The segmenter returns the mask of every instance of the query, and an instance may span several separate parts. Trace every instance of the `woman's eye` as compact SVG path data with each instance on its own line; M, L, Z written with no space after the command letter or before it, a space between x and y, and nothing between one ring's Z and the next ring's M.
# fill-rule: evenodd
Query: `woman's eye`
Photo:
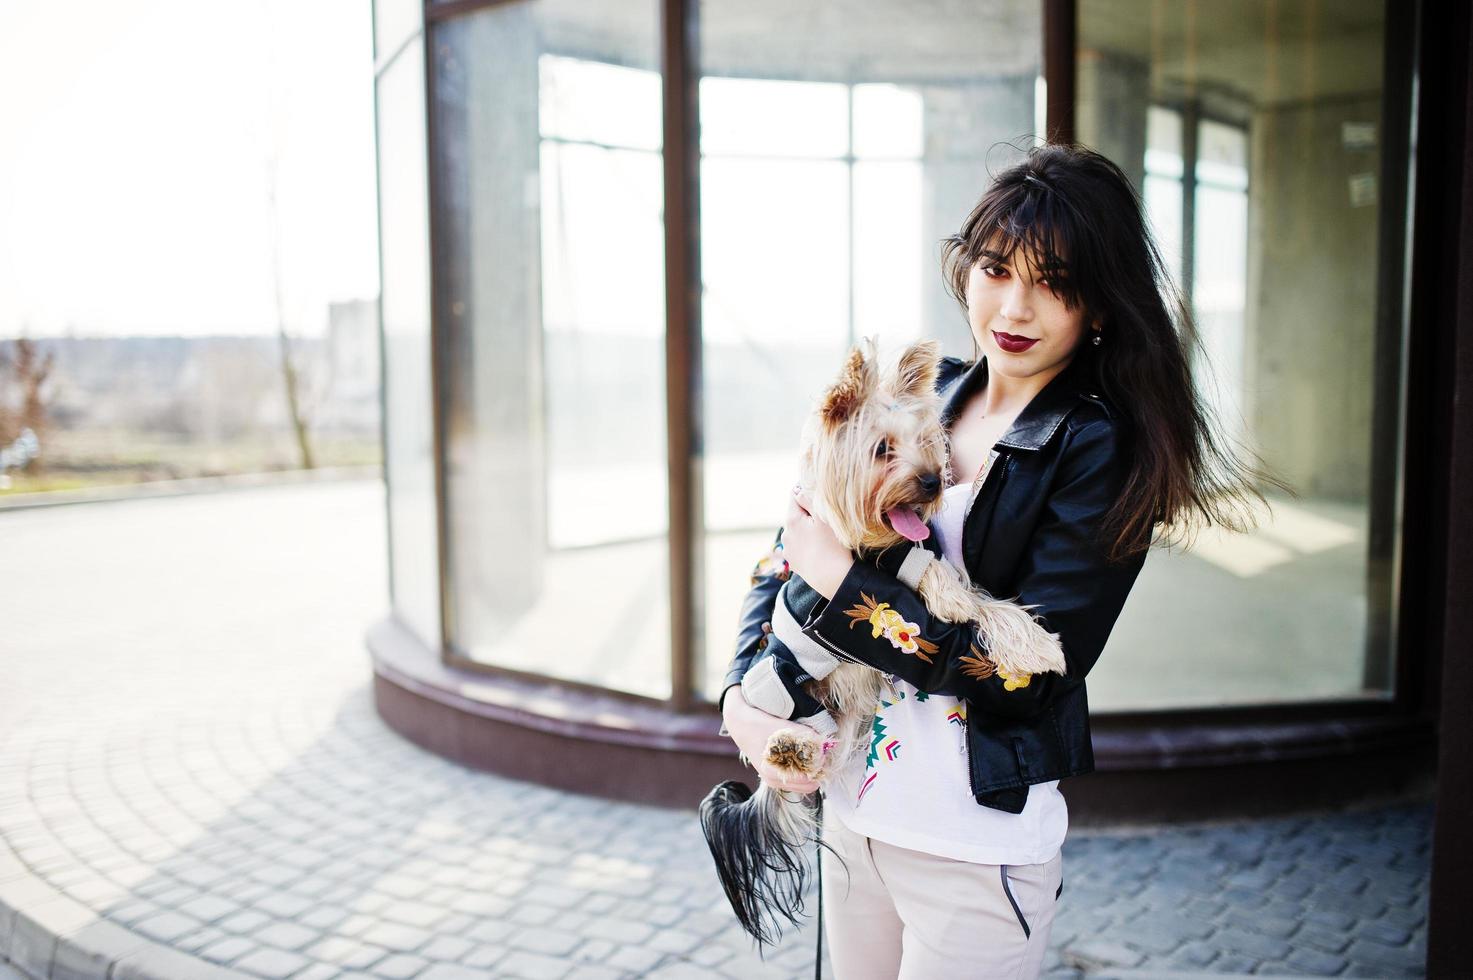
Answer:
M883 458L889 454L889 447L887 441L883 440L877 444L874 451L875 458Z
M1002 266L992 265L994 266L982 266L982 272L987 278L998 279L1005 277L1008 271Z

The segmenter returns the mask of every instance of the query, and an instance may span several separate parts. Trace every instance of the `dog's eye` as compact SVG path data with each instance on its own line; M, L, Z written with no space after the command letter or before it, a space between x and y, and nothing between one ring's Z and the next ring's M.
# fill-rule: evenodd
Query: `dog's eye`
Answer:
M887 440L881 440L875 448L874 452L875 458L882 458L889 455L889 445Z

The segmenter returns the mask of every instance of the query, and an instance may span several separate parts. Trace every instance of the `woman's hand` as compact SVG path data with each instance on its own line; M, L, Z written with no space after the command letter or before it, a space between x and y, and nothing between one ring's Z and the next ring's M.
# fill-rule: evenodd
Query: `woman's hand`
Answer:
M794 573L827 599L832 599L853 563L853 555L839 541L826 523L811 513L811 499L804 488L795 486L783 526L783 556Z
M809 728L797 722L777 717L750 706L738 685L733 685L725 696L723 707L723 715L728 733L746 759L757 771L761 781L773 789L791 791L806 795L816 791L819 785L815 780L798 777L785 779L765 761L767 742L772 733L783 728ZM810 728L815 737L821 737L817 731Z

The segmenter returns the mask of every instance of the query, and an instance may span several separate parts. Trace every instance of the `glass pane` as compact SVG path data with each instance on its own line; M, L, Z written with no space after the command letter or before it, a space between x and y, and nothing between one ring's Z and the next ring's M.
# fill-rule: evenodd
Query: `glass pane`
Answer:
M432 649L440 649L440 600L431 406L429 257L423 44L417 39L378 77L378 165L384 347L386 468L388 487L392 599L395 612Z
M388 58L412 35L419 31L422 23L422 0L373 0L374 40L374 53L376 59Z
M615 3L584 7L505 3L435 26L437 245L436 295L445 337L446 479L452 644L475 661L662 698L669 696L669 639L661 135L661 87L654 46L656 7L650 3ZM572 620L584 627L552 634L548 624Z
M1397 479L1397 446L1372 447L1376 429L1398 430L1399 403L1373 397L1376 350L1399 350L1400 320L1378 318L1378 309L1396 309L1394 297L1378 297L1380 208L1395 222L1406 210L1377 192L1383 175L1406 174L1407 160L1381 158L1385 3L1357 0L1327 5L1307 0L1230 0L1192 8L1134 0L1081 0L1079 66L1080 138L1108 154L1138 180L1165 253L1194 308L1202 351L1192 366L1200 387L1228 433L1250 445L1299 495L1272 499L1272 511L1251 536L1202 535L1189 550L1152 553L1089 685L1095 710L1140 709L1381 695L1391 690L1390 597L1374 572L1391 557L1370 542L1395 540L1391 495L1376 490Z
M731 654L737 613L754 561L769 547L796 473L800 432L814 399L839 370L845 351L858 337L873 335L890 351L919 336L938 337L947 353L971 357L972 343L964 315L941 283L938 242L958 228L986 185L989 172L1013 162L1033 133L1041 44L1040 6L1033 0L993 0L973 5L961 19L947 9L836 0L789 19L754 43L750 7L735 0L705 0L701 5L701 204L706 622L704 662L695 666L713 699Z

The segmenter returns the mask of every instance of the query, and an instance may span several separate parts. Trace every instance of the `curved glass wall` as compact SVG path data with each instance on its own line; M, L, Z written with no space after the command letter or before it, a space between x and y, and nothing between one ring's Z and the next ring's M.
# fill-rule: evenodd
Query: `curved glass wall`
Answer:
M660 78L654 45L657 8L647 2L582 5L539 2L499 4L433 27L436 236L436 311L441 330L450 644L455 653L477 662L662 698L670 691L666 467Z
M1377 0L1332 3L1243 0L1197 5L1145 4L1128 0L1080 0L1078 136L1118 162L1136 181L1173 271L1193 304L1202 353L1194 367L1199 384L1229 432L1255 449L1298 496L1274 496L1256 534L1205 534L1188 549L1152 554L1089 684L1095 710L1300 701L1390 693L1394 495L1399 469L1401 315L1399 259L1379 242L1382 222L1404 223L1406 160L1384 157L1399 136L1385 127L1407 111L1385 84L1387 6Z
M388 491L392 600L395 613L428 646L439 648L441 628L432 408L428 206L423 38L415 35L407 43L396 39L394 51L378 53L391 59L380 66L377 79L377 138L382 295L385 467Z
M662 103L657 1L519 0L431 7L429 131L434 253L433 290L425 283L426 238L413 213L426 177L415 165L417 39L379 68L388 463L396 611L435 645L442 589L449 654L476 663L658 698L671 698L671 656L692 656L695 693L715 698L750 570L783 517L803 420L854 339L875 334L889 351L918 336L938 338L947 354L972 355L966 319L941 284L938 243L958 227L995 171L1013 162L1043 128L1040 1L788 4L702 0L697 11L698 200L699 312L692 377L668 377ZM1202 352L1193 369L1225 427L1294 487L1251 536L1204 535L1189 548L1153 553L1089 685L1096 712L1382 697L1390 693L1398 566L1404 327L1401 297L1412 65L1376 0L1236 0L1184 6L1139 0L1079 0L1075 134L1120 164L1139 187L1171 268L1193 302ZM697 527L675 529L674 546L690 547L701 582L690 649L671 649L669 487L666 384L695 383ZM446 581L438 583L426 307L433 294Z

